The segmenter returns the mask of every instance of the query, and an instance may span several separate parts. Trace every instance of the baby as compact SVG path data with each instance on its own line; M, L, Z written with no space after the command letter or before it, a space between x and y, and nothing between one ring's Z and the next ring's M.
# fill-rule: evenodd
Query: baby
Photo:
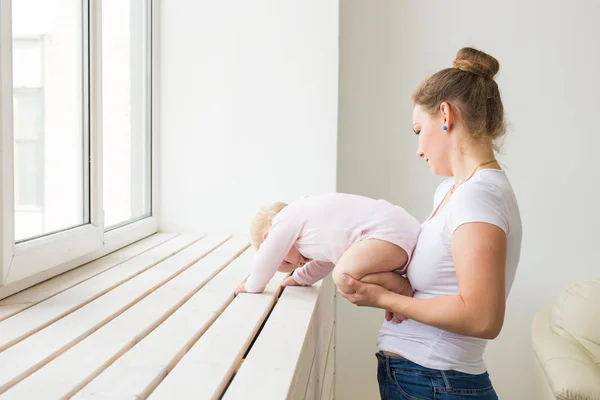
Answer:
M309 286L325 277L330 271L338 288L347 294L355 291L343 283L343 274L364 282L377 284L397 293L412 294L412 289L407 279L402 276L406 269L420 232L420 223L403 209L384 200L378 200L351 194L333 193L304 198L289 205L279 202L260 210L251 224L251 241L257 252L247 280L236 289L235 293L261 293L277 271L294 273L281 284L285 286Z

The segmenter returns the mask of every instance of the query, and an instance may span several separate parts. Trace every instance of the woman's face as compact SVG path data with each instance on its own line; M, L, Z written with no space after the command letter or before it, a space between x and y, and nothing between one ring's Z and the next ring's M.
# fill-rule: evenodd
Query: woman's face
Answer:
M443 130L444 122L444 114L439 110L435 115L431 115L424 111L418 104L413 111L413 130L418 136L418 145L417 156L425 161L435 175L446 176L452 176L450 165L449 149L451 144L449 130Z

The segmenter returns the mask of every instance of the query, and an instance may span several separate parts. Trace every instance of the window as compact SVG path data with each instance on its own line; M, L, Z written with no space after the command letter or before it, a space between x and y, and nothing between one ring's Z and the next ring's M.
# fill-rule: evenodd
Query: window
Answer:
M102 43L103 99L104 196L105 226L110 229L135 220L149 216L151 204L150 199L151 188L150 171L151 161L150 122L150 82L149 9L147 2L136 0L103 0L102 7L103 39Z
M15 214L15 239L17 243L48 234L89 223L90 199L84 192L89 185L88 160L89 127L86 123L88 111L85 106L88 83L84 77L88 64L85 60L88 53L83 43L89 40L84 17L84 2L77 0L55 0L43 3L39 0L13 0L12 17L13 103ZM41 6L41 13L31 12Z
M19 242L89 222L89 204L85 203L84 188L89 185L89 176L84 175L87 152L83 145L89 141L89 129L84 124L83 59L81 7L74 0L62 1L61 13L49 13L37 18L39 25L31 25L30 10L24 6L31 2L15 1L12 15L13 47L13 109L15 185L15 240Z
M3 0L0 5L0 188L2 192L0 242L0 286L35 277L46 278L52 274L45 271L74 266L155 232L157 228L152 209L152 148L153 20L155 16L153 0Z
M38 211L43 208L44 194L44 153L43 148L44 126L44 92L40 89L15 89L13 99L15 142L15 208L16 212L32 209ZM40 235L44 229L39 229L35 235ZM16 238L21 238L25 235L15 234Z
M13 67L13 104L15 197L15 237L17 241L29 237L40 236L44 231L43 214L44 204L44 150L43 146L44 134L44 99L42 71L43 62L42 47L42 38L38 37L28 38L13 37L13 64L18 67Z
M44 129L43 113L44 109L43 93L42 89L15 89L13 100L15 138L14 142L15 208L15 239L19 241L25 238L39 236L45 231L44 218L44 147L43 143Z

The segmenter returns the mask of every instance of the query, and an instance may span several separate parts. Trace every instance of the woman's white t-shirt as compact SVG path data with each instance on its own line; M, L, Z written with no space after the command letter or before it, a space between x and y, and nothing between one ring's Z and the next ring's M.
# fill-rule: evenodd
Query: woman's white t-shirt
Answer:
M491 169L483 169L475 173L473 177L458 187L445 205L434 216L423 223L420 235L407 272L408 277L415 291L414 298L423 299L447 295L455 295L459 293L458 283L451 253L451 240L453 232L461 225L471 222L486 222L500 227L507 235L506 292L507 297L512 286L520 256L522 229L520 213L516 198L508 179L503 170ZM454 370L471 374L481 374L487 370L483 360L483 353L488 340L452 333L412 320L406 320L399 324L384 321L377 343L380 350L396 353L424 367L441 370ZM434 211L443 199L453 183L453 179L448 179L438 186L434 198Z

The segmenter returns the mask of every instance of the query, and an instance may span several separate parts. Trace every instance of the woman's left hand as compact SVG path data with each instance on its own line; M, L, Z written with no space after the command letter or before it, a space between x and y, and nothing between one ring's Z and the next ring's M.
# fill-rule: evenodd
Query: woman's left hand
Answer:
M390 293L388 290L378 285L362 282L354 279L346 275L346 279L344 281L346 285L355 290L355 294L346 294L338 288L337 292L354 304L359 306L363 306L381 308L381 302L382 298L386 293Z

